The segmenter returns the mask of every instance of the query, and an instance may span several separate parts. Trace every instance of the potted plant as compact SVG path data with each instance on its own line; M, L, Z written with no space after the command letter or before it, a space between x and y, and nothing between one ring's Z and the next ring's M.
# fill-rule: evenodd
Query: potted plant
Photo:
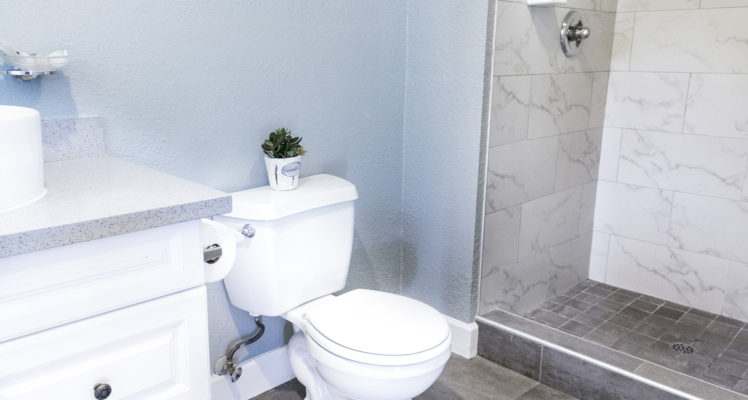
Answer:
M261 147L265 154L265 163L271 190L291 190L297 188L300 173L301 163L300 159L306 152L300 144L302 137L292 137L291 131L285 128L279 128L270 133L268 139L264 141Z

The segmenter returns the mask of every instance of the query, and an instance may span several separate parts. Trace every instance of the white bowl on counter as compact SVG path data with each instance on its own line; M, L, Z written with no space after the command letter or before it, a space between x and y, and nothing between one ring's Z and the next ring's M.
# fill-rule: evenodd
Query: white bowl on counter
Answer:
M30 108L0 105L0 213L10 211L30 204L42 198L46 193L44 181L44 166L40 116L38 111Z

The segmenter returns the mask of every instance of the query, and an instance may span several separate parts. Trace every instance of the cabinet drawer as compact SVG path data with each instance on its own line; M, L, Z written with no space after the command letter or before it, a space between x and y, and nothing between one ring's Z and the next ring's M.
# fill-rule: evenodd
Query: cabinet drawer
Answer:
M0 258L0 342L154 298L202 284L204 279L199 220L182 223L85 242L12 257Z
M111 394L107 399L174 399L205 400L210 398L206 295L205 286L193 289L60 327L13 340L0 344L0 400L25 400L50 399L77 400L94 399L94 386L100 383L111 386Z

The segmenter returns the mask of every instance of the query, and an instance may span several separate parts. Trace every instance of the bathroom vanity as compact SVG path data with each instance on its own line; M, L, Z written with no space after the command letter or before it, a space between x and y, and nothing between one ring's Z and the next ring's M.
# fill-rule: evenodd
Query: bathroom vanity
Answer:
M107 156L45 163L45 171L48 194L38 202L18 210L0 215L0 400L51 399L210 399L207 310L199 219L229 212L232 200L228 194Z

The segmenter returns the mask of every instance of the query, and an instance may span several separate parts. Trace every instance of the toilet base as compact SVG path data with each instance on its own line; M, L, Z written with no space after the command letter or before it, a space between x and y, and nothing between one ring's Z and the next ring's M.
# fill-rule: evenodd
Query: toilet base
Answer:
M329 385L322 377L317 370L317 362L308 351L305 334L301 331L297 330L290 340L288 346L288 351L291 367L297 379L306 388L306 395L305 400L363 400L361 399L352 399L338 392ZM410 397L396 400L412 400Z

